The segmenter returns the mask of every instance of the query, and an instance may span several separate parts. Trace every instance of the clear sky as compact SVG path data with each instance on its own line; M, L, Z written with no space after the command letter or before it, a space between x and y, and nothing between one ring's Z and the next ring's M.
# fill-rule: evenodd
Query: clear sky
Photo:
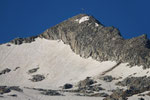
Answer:
M36 35L41 33L48 28L49 28L67 19L80 13L86 13L92 15L96 18L103 24L106 26L113 26L119 29L124 38L130 38L141 35L146 33L149 37L150 39L150 0L0 0L0 43L2 43L7 42L17 37L27 37Z

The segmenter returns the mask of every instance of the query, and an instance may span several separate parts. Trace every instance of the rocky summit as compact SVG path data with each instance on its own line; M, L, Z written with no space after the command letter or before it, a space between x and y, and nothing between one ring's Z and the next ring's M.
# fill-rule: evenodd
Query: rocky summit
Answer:
M11 43L13 43L19 45L23 43L29 43L34 41L36 37L44 38L50 40L61 40L66 44L70 45L72 51L84 58L92 57L94 59L98 61L113 61L125 63L129 63L130 66L134 66L136 65L141 66L145 69L150 67L150 40L148 39L146 34L145 34L141 36L130 39L124 39L121 35L120 31L116 28L112 26L110 27L106 27L93 17L86 14L80 14L78 15L73 17L57 25L46 30L46 31L39 35L34 37L24 38L18 38L11 41Z

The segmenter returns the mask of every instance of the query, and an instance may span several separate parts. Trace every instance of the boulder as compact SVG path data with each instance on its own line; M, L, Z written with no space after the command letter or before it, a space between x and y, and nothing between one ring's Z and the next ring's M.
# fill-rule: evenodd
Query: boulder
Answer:
M63 88L64 89L69 89L73 87L73 85L72 84L68 84L68 83L64 85Z
M40 74L35 74L37 75L32 75L32 79L28 79L31 80L33 82L37 82L41 81L45 79L45 76Z

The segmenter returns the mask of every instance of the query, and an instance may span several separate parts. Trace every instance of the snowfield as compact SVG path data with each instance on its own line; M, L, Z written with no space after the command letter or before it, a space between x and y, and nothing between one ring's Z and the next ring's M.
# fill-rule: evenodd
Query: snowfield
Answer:
M89 16L85 16L79 19L74 20L80 23L79 24L89 20Z
M41 39L37 39L36 42L32 42L31 44L13 45L12 43L10 47L9 47L5 44L0 47L1 51L0 52L1 57L0 60L0 69L3 69L8 68L12 70L13 70L17 67L21 67L18 70L14 71L12 71L8 74L3 75L3 77L0 77L1 82L0 85L6 85L4 84L13 85L26 86L37 87L41 87L45 88L49 87L54 88L58 87L64 84L69 82L70 83L77 82L84 79L88 76L95 76L110 68L117 63L113 62L109 62L111 61L100 63L90 58L88 59L84 59L72 52L69 46L57 41L51 40ZM26 72L31 69L39 67L39 70L35 73L37 74L41 74L47 77L46 78L45 80L40 82L34 83L27 79L31 78L31 76Z
M52 40L48 40L39 38L37 38L35 42L30 43L26 43L19 45L9 44L12 46L8 46L8 43L1 45L0 46L0 71L6 68L8 68L12 70L8 73L7 73L0 75L0 86L20 86L21 88L28 87L32 88L55 89L60 89L58 88L66 83L68 83L75 84L81 80L83 80L87 77L92 77L96 79L97 78L101 77L104 72L108 72L104 74L106 75L110 75L116 78L122 77L123 78L119 80L121 80L129 76L143 76L145 75L150 76L149 69L143 70L142 71L142 66L136 66L131 68L124 63L119 65L115 68L110 71L107 71L116 65L116 62L108 61L104 62L100 62L96 61L91 58L86 59L82 58L74 53L72 51L69 46L65 44L61 41ZM0 100L55 100L101 100L104 98L102 97L89 97L77 96L68 94L67 96L46 96L42 95L37 91L25 89L23 93L22 93L14 91L10 92L12 93L4 94L4 97L0 98ZM105 82L101 82L102 86L107 90L111 90L117 87L115 85L115 80L114 82L108 84ZM45 79L41 81L37 82L33 82L31 81L32 75L35 75L38 74L45 76ZM35 68L39 68L36 72L32 73L29 73L28 71ZM18 97L12 97L8 95L17 93ZM80 23L87 20L89 19L86 17L81 19Z

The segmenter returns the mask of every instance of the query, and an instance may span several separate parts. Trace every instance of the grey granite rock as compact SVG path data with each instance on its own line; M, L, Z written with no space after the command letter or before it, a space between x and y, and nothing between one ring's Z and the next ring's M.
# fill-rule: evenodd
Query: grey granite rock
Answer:
M142 68L149 68L150 66L150 40L146 37L148 36L144 35L130 39L124 39L121 35L119 30L113 27L106 27L103 25L93 17L85 14L81 14L76 16L75 16L47 30L43 33L39 35L39 37L52 40L56 40L60 39L61 40L66 44L70 45L71 48L74 52L82 57L87 58L91 56L94 59L100 61L108 61L108 60L112 61L128 63L132 66L137 65L141 65L145 66ZM89 20L84 22L80 23L75 20L80 19L85 16L89 16ZM99 26L95 26L95 23L98 23Z

